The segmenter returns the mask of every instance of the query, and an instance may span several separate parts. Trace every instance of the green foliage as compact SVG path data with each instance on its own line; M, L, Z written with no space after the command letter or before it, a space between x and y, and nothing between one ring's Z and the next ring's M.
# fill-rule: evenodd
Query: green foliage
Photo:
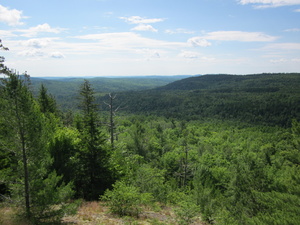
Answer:
M166 202L167 198L167 192L168 186L165 184L164 171L157 168L153 168L149 165L147 164L142 164L144 165L140 165L134 173L131 179L130 178L130 183L134 185L135 187L139 187L140 192L143 193L151 193L156 201L165 202Z
M41 112L46 113L52 113L56 114L58 111L55 98L50 94L47 93L47 89L42 83L39 91L38 102L39 103Z
M177 218L178 224L185 225L191 224L195 216L199 215L199 206L197 206L194 199L193 200L193 196L187 195L185 195L183 199L181 201L177 202L178 206L179 207L175 209L176 216Z
M82 111L82 116L79 116L77 123L77 128L80 134L81 141L79 150L76 155L77 163L77 172L75 181L74 181L78 191L77 195L87 200L96 200L106 189L110 187L113 182L112 174L110 170L109 161L109 148L105 141L105 137L101 129L98 111L98 107L95 101L94 91L90 83L86 79L81 87L80 92L81 99L79 104Z
M146 77L118 77L112 78L102 77L88 78L87 80L92 83L95 89L95 97L102 97L109 93L114 93L124 91L136 91L149 89L165 85L176 80L184 78L189 76L154 76L152 77L148 76ZM32 83L34 90L38 90L41 84L45 85L49 91L50 94L55 97L57 102L61 107L63 111L71 110L76 110L78 91L80 85L84 82L84 78L67 78L62 77L58 78L32 78Z
M120 103L127 102L127 106L126 111L132 113L138 113L147 115L152 114L185 120L206 119L232 119L250 123L270 125L277 125L285 127L289 127L293 118L300 120L300 107L298 102L300 95L300 75L296 73L294 74L262 74L245 76L243 75L208 75L183 79L153 90L149 90L141 92L128 92L119 94L118 100Z
M113 186L113 190L107 190L103 196L101 198L102 200L107 201L107 205L109 206L112 213L115 213L121 216L127 216L125 215L138 217L142 211L142 206L146 204L149 204L152 200L152 195L149 193L141 193L139 189L139 188L136 187L132 185L127 185L125 182L121 181L117 181Z
M298 219L299 181L299 167L298 163L299 143L299 123L294 120L292 129L285 129L277 127L253 126L245 123L213 121L203 122L197 121L183 122L154 117L138 117L138 120L126 118L118 141L117 150L114 154L114 159L119 158L118 162L119 168L127 168L127 170L122 169L124 181L135 187L139 187L141 192L152 193L156 200L179 206L178 219L182 216L181 224L193 217L193 209L200 211L203 219L211 223L228 224L279 224L292 223ZM145 152L142 156L137 154L129 144L133 139L131 134L137 134ZM278 213L282 208L274 202L279 202L286 201L285 209L290 218L288 219L281 214L281 220ZM186 194L181 190L190 190L189 195L192 195L192 202L185 202ZM186 173L186 185L182 185L182 179ZM193 208L189 214L188 205L193 203ZM268 200L271 193L274 198L272 201ZM137 155L139 159L133 160ZM182 217L187 214L187 218Z
M70 198L73 194L70 183L66 185L61 182L61 177L57 176L55 172L50 170L52 159L48 147L48 143L52 136L55 129L56 120L51 116L46 118L40 109L37 102L33 97L28 86L30 82L28 75L22 77L9 72L7 79L1 80L4 87L1 97L2 107L1 116L5 119L2 121L5 126L5 136L1 136L1 144L7 152L8 160L12 160L16 163L9 164L9 170L4 179L11 193L11 197L23 207L27 218L33 218L38 220L59 217L63 215L61 211L52 207L56 204L61 204Z
M51 168L56 171L58 175L63 176L62 178L65 183L74 182L76 179L78 167L78 162L77 157L81 142L80 133L75 129L71 127L58 127L55 132L52 139L49 143L49 149L52 159L53 157L53 162Z

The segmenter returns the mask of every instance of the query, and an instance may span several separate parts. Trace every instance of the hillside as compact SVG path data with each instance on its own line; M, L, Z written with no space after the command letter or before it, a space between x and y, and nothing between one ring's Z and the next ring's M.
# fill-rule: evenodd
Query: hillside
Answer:
M76 99L78 96L79 89L81 84L83 83L85 79L89 80L93 87L97 97L107 93L117 92L132 91L136 91L150 89L165 85L174 81L185 78L190 76L181 75L183 76L177 75L179 76L150 76L128 77L112 77L108 78L104 77L86 78L66 78L62 77L54 78L46 78L32 77L31 80L35 94L39 88L42 83L47 87L49 93L53 95L63 110L69 109L76 108Z
M149 114L154 114L183 119L220 118L218 119L238 119L249 122L265 123L274 125L289 126L292 118L300 119L300 74L294 73L292 74L264 74L241 76L243 75L207 75L182 79L158 88L151 90L135 92L126 92L119 96L120 103L127 105L127 112Z
M102 92L106 93L111 92L116 92L134 90L142 90L154 88L168 84L177 80L185 78L190 76L140 76L138 77L108 77L80 78L38 78L32 77L31 79L33 86L38 87L42 83L47 86L49 92L57 96L67 94L69 95L78 92L78 89L85 79L89 80L93 85L95 92Z

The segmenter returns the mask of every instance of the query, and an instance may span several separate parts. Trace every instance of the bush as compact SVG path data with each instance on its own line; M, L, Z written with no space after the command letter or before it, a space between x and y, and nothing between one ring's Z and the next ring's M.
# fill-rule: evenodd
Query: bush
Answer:
M117 181L113 186L113 190L107 190L105 193L100 199L106 201L112 213L115 213L121 216L133 216L138 217L142 210L142 205L147 204L151 202L153 197L150 193L140 193L139 189L136 187L131 185L127 185L125 182L121 181Z
M199 214L199 207L196 205L191 196L186 195L186 198L178 203L179 207L175 209L175 213L177 218L178 223L182 225L187 225L192 223L193 218Z

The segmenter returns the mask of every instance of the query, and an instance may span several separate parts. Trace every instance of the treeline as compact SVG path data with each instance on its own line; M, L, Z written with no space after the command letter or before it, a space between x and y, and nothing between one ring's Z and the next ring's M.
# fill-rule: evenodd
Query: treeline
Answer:
M150 89L165 85L174 81L188 77L189 76L149 76L145 77L125 77L123 78L119 77L111 78L101 77L89 78L85 78L92 84L95 91L95 97L100 97L108 93L130 91L134 91ZM49 93L55 97L57 102L62 110L70 109L75 110L77 106L76 98L78 97L78 90L80 86L84 81L84 78L62 78L64 77L54 78L49 77L47 78L40 78L32 77L31 81L34 94L37 95L41 83L47 87Z

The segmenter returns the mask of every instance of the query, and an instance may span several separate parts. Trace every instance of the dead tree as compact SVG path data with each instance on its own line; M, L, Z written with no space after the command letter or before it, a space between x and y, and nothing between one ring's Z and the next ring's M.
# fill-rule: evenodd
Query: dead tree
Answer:
M114 108L113 102L114 104L114 99L115 99L117 95L112 95L110 92L109 94L109 103L103 102L109 107L110 113L110 119L108 124L106 125L109 127L110 137L111 145L112 149L114 148L114 144L115 136L117 139L117 133L115 133L116 126L115 119L116 113L120 108L120 106Z

